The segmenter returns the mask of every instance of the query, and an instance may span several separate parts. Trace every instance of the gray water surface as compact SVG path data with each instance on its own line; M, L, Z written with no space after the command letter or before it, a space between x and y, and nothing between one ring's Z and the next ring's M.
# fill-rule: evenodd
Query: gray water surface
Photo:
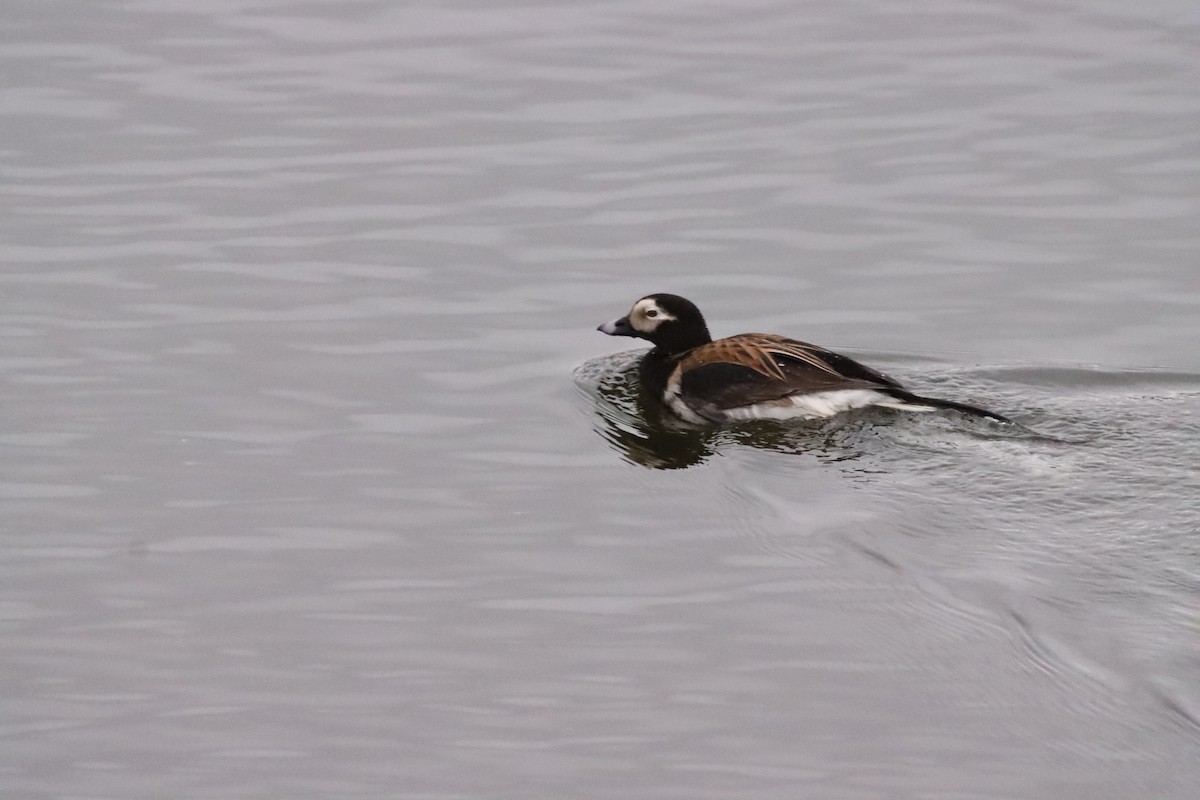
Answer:
M1194 798L1200 775L1200 149L1200 8L1193 2L682 2L441 3L100 0L13 5L0 24L0 641L0 796L18 798L929 798ZM865 412L819 423L694 430L672 425L638 402L631 351L593 329L653 290L695 299L718 335L763 329L837 348L929 394L988 406L1019 421L1012 430L955 416Z

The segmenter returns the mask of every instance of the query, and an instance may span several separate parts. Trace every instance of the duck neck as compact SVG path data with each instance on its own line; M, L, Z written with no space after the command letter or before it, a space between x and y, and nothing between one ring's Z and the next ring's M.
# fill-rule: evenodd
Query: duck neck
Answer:
M697 328L692 328L675 332L666 332L663 336L656 338L654 342L657 353L665 357L678 356L697 347L710 343L712 339L706 326L702 324Z

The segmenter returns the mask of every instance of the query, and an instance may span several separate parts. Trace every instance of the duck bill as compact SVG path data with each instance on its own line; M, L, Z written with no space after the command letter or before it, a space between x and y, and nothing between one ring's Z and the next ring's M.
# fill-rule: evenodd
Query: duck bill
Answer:
M597 330L611 336L625 336L636 337L638 334L630 323L629 318L626 316L605 323L598 326Z

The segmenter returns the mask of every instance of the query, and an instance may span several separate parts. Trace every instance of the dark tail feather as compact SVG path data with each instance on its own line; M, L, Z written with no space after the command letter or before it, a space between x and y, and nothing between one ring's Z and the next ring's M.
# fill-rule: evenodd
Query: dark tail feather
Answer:
M920 396L901 389L890 388L879 390L906 403L938 409L954 410L969 415L999 422L1013 424L1012 420L1002 415L981 408L958 402Z

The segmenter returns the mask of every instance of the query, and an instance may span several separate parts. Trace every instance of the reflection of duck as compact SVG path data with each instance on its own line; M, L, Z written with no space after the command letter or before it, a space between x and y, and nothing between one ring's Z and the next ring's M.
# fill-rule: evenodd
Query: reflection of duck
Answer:
M742 334L714 341L698 308L688 300L672 294L652 294L637 301L627 316L602 325L597 329L609 335L643 338L655 345L640 361L639 373L642 389L687 422L698 423L750 420L829 417L848 409L876 406L913 411L952 410L1005 423L1011 421L998 414L966 404L916 395L904 389L898 382L851 359L810 344L770 334Z
M679 469L702 463L715 453L717 430L713 428L701 428L683 423L668 412L656 398L647 397L629 364L625 364L617 371L607 364L601 367L599 360L593 364L604 370L595 387L602 401L597 410L600 423L596 430L630 462L657 469Z

